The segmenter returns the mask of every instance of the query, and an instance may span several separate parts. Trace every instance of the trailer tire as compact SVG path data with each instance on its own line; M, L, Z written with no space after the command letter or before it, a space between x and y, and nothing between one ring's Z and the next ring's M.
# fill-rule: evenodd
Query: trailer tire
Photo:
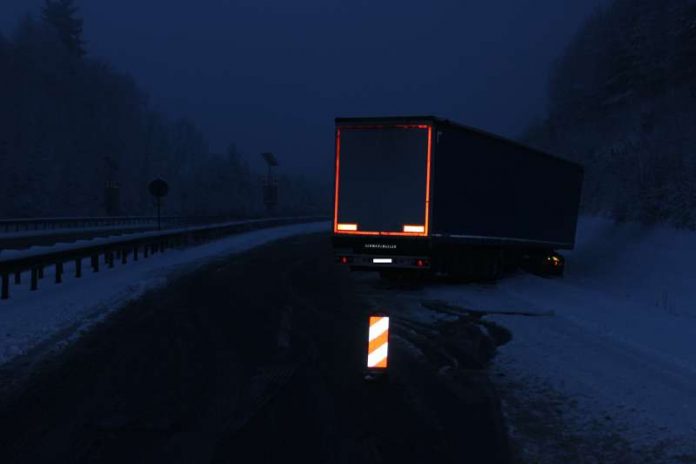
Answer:
M482 275L481 274L482 280L489 281L495 281L501 277L502 271L502 260L500 252L493 251L495 252L486 252L482 258L484 263Z

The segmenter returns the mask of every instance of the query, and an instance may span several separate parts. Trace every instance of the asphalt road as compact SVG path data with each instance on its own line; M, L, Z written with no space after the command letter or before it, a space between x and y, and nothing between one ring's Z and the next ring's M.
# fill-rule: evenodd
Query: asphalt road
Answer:
M401 289L375 288L334 264L327 235L313 235L282 241L239 256L221 259L191 274L180 275L165 289L154 291L123 309L59 354L36 364L27 378L21 378L20 366L2 370L4 390L0 396L0 463L144 462L189 463L224 462L297 463L487 463L508 462L508 443L496 395L479 356L491 344L466 319L429 325L402 319L396 310L391 312L393 322L389 374L382 382L366 382L363 377L367 339L367 318L370 311L389 309L390 294Z

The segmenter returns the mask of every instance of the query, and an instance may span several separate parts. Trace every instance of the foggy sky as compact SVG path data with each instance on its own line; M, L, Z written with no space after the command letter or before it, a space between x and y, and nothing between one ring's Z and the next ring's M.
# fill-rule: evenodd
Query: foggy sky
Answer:
M338 116L433 114L515 138L531 120L544 113L548 69L583 20L603 0L430 0L294 0L205 0L191 1L157 0L85 1L80 2L89 55L109 60L117 69L132 74L147 93L153 106L173 117L186 116L201 127L217 153L233 141L246 158L256 161L261 151L274 151L286 171L330 179L333 156L333 117ZM23 12L38 10L41 0L4 0L0 6L0 32L9 36Z

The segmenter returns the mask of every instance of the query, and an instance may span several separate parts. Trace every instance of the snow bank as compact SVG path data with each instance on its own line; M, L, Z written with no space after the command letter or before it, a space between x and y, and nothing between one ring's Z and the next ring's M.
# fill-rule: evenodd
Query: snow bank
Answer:
M33 229L18 231L13 231L9 232L4 230L0 230L0 239L29 238L49 236L65 233L89 233L112 232L115 234L124 233L133 230L142 230L147 228L156 229L156 222L153 224L123 225L84 227L71 227L67 228L63 227L57 228Z
M53 284L52 268L47 268L45 278L41 280L38 292L30 292L26 274L21 286L13 286L11 299L0 302L0 365L61 333L66 333L61 339L86 329L112 311L137 298L146 291L166 284L169 275L178 270L194 267L216 258L239 253L279 239L297 235L329 230L329 223L323 222L263 229L236 235L196 247L170 250L136 262L130 261L125 267L118 264L111 270L104 265L99 273L92 273L89 268L83 270L83 276L80 280L72 277L72 268L66 264L63 284Z
M696 344L696 233L664 227L647 227L633 224L619 225L604 219L583 217L580 222L577 249L567 254L568 260L566 277L562 279L546 279L520 273L495 285L455 286L435 286L424 291L426 298L436 298L479 310L532 312L548 316L532 317L495 315L490 318L513 330L513 342L501 348L497 364L507 375L542 381L574 400L585 419L592 416L617 418L616 431L623 430L638 443L663 443L671 449L685 447L696 453Z

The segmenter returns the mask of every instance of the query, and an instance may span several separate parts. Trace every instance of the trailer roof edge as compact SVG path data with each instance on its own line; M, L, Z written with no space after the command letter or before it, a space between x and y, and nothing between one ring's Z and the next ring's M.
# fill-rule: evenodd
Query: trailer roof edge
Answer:
M431 115L414 115L412 116L396 116L374 117L336 117L334 122L338 125L345 124L376 124L385 123L389 124L400 123L416 123L427 122L450 126L513 145L517 146L533 153L567 163L584 172L584 168L581 164L561 156L551 154L542 150L530 146L525 144L487 131L442 118Z

